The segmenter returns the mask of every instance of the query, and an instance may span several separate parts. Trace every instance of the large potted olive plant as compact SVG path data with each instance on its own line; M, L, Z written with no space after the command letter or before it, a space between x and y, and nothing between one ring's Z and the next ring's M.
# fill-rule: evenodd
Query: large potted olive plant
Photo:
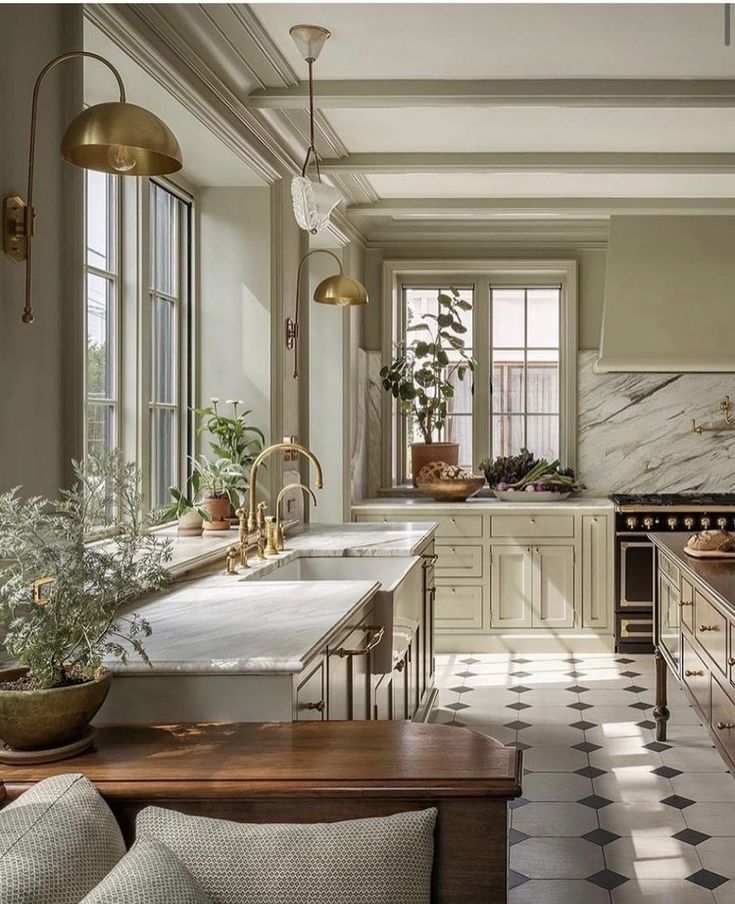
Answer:
M453 288L447 292L438 291L439 314L425 314L423 321L407 326L407 332L416 332L418 337L399 347L398 353L390 365L383 367L380 372L383 388L392 395L404 415L411 417L423 440L411 444L412 479L415 487L420 470L429 463L439 460L453 466L458 464L459 444L439 441L447 421L449 401L454 397L453 377L461 381L474 372L475 361L466 349L464 338L467 328L462 322L461 312L471 312L472 305L462 298L457 290Z
M40 497L24 498L17 488L0 495L0 630L5 656L11 666L0 671L0 738L11 751L47 751L52 759L87 733L87 727L108 694L112 674L102 666L106 659L126 660L131 649L147 661L142 640L151 633L149 625L135 615L119 615L120 608L136 598L162 587L167 579L165 564L170 558L170 544L149 531L149 521L141 515L141 482L139 472L116 453L99 453L74 466L76 483L52 502ZM101 541L89 543L92 534L104 535Z

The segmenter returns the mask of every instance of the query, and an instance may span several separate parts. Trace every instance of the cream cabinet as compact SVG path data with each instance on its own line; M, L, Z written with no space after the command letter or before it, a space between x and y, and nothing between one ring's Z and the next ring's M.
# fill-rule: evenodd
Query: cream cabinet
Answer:
M436 629L438 650L445 651L512 649L514 635L524 639L554 635L563 629L565 636L587 637L591 643L612 632L614 591L614 509L609 500L578 500L551 504L507 503L480 500L444 505L425 500L387 499L355 504L352 515L355 521L436 522Z

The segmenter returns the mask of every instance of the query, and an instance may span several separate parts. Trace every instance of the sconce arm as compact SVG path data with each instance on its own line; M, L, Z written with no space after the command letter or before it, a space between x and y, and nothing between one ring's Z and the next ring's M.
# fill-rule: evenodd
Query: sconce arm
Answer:
M342 263L337 255L329 249L314 249L306 254L300 261L297 272L296 297L294 319L287 319L286 326L287 349L294 349L294 370L293 375L294 379L298 378L298 343L300 324L299 318L300 310L301 284L303 265L313 254L324 253L332 256L337 263L339 270L339 274L343 273Z

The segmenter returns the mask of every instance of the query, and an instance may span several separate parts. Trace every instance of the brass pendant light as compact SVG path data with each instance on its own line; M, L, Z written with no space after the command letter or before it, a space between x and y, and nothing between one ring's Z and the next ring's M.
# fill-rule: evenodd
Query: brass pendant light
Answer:
M61 143L61 158L74 165L111 174L142 176L161 175L178 171L182 166L182 154L177 140L165 123L148 110L127 102L122 78L116 68L103 56L87 51L72 51L53 58L41 71L35 83L32 100L28 166L27 201L17 195L3 199L3 251L13 260L26 263L25 305L22 318L25 323L33 323L35 318L32 306L31 279L32 241L35 229L35 210L33 206L35 153L38 101L40 86L47 73L62 62L81 57L94 59L106 65L112 72L118 84L120 101L95 105L84 110L67 127Z

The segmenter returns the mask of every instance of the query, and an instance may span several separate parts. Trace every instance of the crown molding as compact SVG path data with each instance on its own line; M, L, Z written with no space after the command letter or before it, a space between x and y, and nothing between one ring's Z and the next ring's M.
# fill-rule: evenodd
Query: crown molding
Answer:
M227 4L228 8L241 25L252 41L264 61L284 86L292 87L298 85L299 80L297 75L270 36L251 7L246 4ZM265 85L270 79L263 74L262 79Z
M367 248L376 248L394 245L411 247L440 246L448 244L476 244L491 243L493 247L526 248L530 245L583 249L603 249L607 247L609 224L607 220L577 220L539 221L517 220L474 222L444 222L427 224L397 223L376 220L367 233Z

